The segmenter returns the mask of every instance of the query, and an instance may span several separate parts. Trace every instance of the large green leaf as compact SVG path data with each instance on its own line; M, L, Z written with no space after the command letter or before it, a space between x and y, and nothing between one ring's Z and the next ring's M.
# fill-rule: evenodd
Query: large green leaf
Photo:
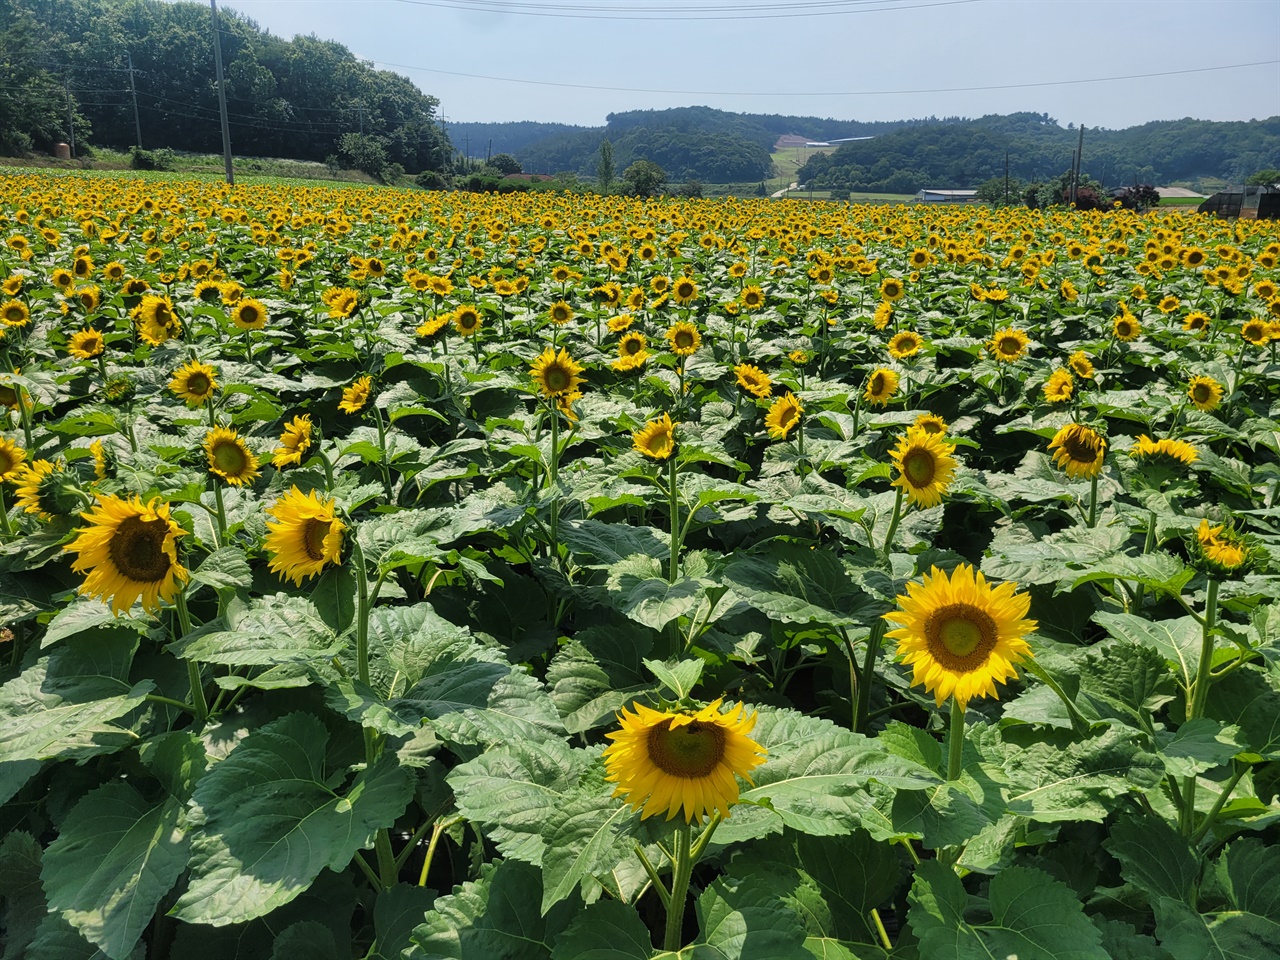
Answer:
M543 917L539 909L542 892L541 873L536 867L512 859L483 866L480 879L457 886L451 895L437 898L433 909L413 932L413 947L405 955L406 960L549 960L553 946L577 909L563 902Z
M989 960L1013 956L1038 960L1111 960L1101 946L1101 933L1084 913L1073 890L1037 869L1015 866L1005 868L991 880L984 915L990 915L990 920L978 919L978 911L970 907L971 898L952 869L936 861L925 861L916 868L916 877L909 895L911 930L920 940L921 956L936 960Z
M804 946L806 934L797 915L776 892L746 881L724 877L711 883L697 900L697 910L700 934L690 954L697 960L811 960Z
M1191 615L1171 620L1153 621L1129 614L1098 612L1093 619L1104 627L1113 637L1146 646L1156 651L1167 661L1175 665L1179 680L1188 690L1199 668L1202 627Z
M603 900L587 906L556 939L551 955L551 960L648 960L653 954L650 932L633 907L613 900Z
M47 648L68 637L92 630L109 629L125 629L134 631L139 634L146 634L150 627L145 621L136 619L124 614L118 615L113 612L110 606L100 600L82 597L77 597L50 620L41 643L42 648Z
M324 867L342 871L358 850L371 846L376 829L390 826L405 808L414 788L410 774L387 756L358 774L341 793L334 788L335 772L326 768L327 731L316 717L294 712L251 733L198 782L189 816L192 827L191 879L173 911L181 920L218 926L246 921L266 914L305 891Z
M115 751L133 740L133 734L111 722L135 710L155 686L149 679L131 685L127 677L139 637L131 631L111 631L108 635L71 637L0 689L0 762L49 759L56 757L80 759Z
M1164 821L1149 817L1124 816L1115 822L1104 845L1121 864L1121 873L1126 881L1144 892L1153 902L1160 897L1170 897L1194 904L1202 867L1186 839L1172 830Z
M183 803L166 794L157 802L148 802L128 783L108 783L88 793L72 810L63 823L60 834L46 850L42 875L50 909L58 911L88 941L97 945L111 958L127 957L150 922L155 909L187 866L188 842L182 826Z
M169 650L180 658L231 666L272 666L291 663L322 663L331 660L344 646L325 622L313 604L305 598L276 593L248 601L234 600L228 605L224 623L216 621L170 645Z
M599 896L606 882L594 878L608 877L626 861L635 858L633 834L638 815L623 801L612 796L612 789L595 785L561 799L557 807L557 816L544 824L543 881L544 885L542 907L543 913L568 896L581 884L583 900L590 903ZM612 888L621 885L615 882L606 884Z
M461 744L493 744L523 739L544 741L563 737L564 731L554 704L539 681L518 669L505 664L476 660L465 660L438 664L410 689L387 704L395 716L406 723L420 722L424 718L431 720L433 729L442 740Z
M0 898L5 904L3 916L5 932L3 960L20 960L27 946L34 938L40 923L48 911L40 880L42 865L42 848L30 833L15 830L5 835L0 842Z
M657 559L668 557L670 548L668 535L650 527L601 522L587 519L564 523L560 527L560 540L574 553L582 556L581 565L606 567L636 554L641 554Z
M1274 759L1280 758L1280 683L1280 674L1273 666L1270 677L1251 667L1244 667L1216 681L1210 688L1206 713L1216 719L1239 726L1239 739L1246 744L1253 753L1263 758Z
M422 922L426 914L434 904L435 892L427 888L405 883L400 883L378 894L374 907L375 945L367 960L399 960L402 951L411 947L413 930Z
M768 552L735 555L725 566L721 576L747 603L774 619L790 623L818 622L832 626L847 626L870 623L888 608L882 601L858 589L837 557L828 551L799 544L776 541L768 544Z
M642 665L642 660L652 649L654 633L627 620L608 627L591 627L578 631L574 638L560 647L547 670L547 679L551 697L562 717L566 730L571 734L581 733L612 720L616 713L640 691L651 688L652 684Z
M1273 917L1264 917L1252 912L1224 911L1217 913L1204 913L1181 901L1170 898L1161 898L1155 904L1156 933L1162 947L1176 960L1257 960L1261 957L1280 957L1280 925Z
M573 750L561 741L534 742L516 739L513 743L498 746L453 769L446 779L453 790L459 812L483 828L504 855L537 865L541 863L545 847L543 833L547 825L547 811L558 808L562 797L576 785L593 759L587 751Z

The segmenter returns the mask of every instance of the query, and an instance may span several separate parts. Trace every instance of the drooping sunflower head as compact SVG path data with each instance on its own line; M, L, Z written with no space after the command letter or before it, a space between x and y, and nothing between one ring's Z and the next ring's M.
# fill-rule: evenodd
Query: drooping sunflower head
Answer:
M278 469L301 463L303 456L312 446L312 430L313 426L310 416L303 414L295 417L285 426L279 439L279 445L273 452L272 465Z
M891 356L896 359L903 359L913 356L918 353L923 345L923 339L914 331L906 330L895 334L888 343L888 350Z
M877 330L882 330L886 328L892 320L894 315L894 308L892 302L888 301L882 301L877 307L873 316L873 324Z
M682 712L656 711L636 703L631 713L624 709L619 715L620 729L605 735L614 742L605 749L606 781L617 785L613 796L623 798L645 818L665 812L667 821L682 813L686 822L697 823L714 811L727 818L739 797L738 776L749 780L750 771L765 761L766 750L748 736L755 724L756 714L746 714L742 704L722 714L720 699L700 710Z
M315 576L329 563L341 563L341 553L346 525L336 516L333 500L321 500L314 491L304 494L295 486L266 511L273 520L266 525L268 532L263 545L272 556L270 569L301 587L303 579Z
M266 308L259 300L247 298L238 301L231 313L231 317L236 327L242 330L253 330L265 328L268 320L268 313Z
M777 440L784 440L792 429L800 424L803 412L803 407L800 400L789 390L785 395L776 399L770 407L765 418L765 424L771 438Z
M669 414L664 412L661 418L649 422L642 428L633 434L633 448L643 455L655 460L667 460L675 450L674 431L675 423L671 420Z
M752 364L740 363L733 368L737 384L749 393L758 398L763 399L769 397L772 391L772 381L768 374Z
M937 567L923 577L923 584L907 583L907 595L896 598L901 609L885 614L885 619L901 625L885 634L897 641L897 657L913 669L912 685L924 686L939 707L952 695L962 708L973 698L987 696L998 698L996 684L1017 678L1014 666L1032 656L1024 636L1036 630L1036 621L1025 619L1031 605L1028 594L1016 594L1016 583L1006 582L992 588L982 574L962 562L949 577Z
M1182 440L1163 438L1157 441L1144 434L1139 436L1129 451L1130 456L1137 460L1164 458L1184 464L1189 464L1198 459L1198 453L1194 445Z
M234 430L221 427L216 427L207 433L203 446L207 460L209 471L235 487L251 483L259 474L259 460Z
M668 341L672 352L681 357L688 357L695 353L701 346L701 336L699 330L691 323L683 321L676 323L669 328L664 335Z
M1241 327L1240 332L1241 338L1251 345L1257 347L1265 346L1270 341L1270 329L1268 321L1256 317L1246 321Z
M105 341L101 332L92 328L87 328L73 334L68 343L68 351L70 355L78 359L90 359L98 356L104 352L105 346Z
M194 360L179 367L169 385L170 390L191 407L200 407L212 397L218 386L215 368Z
M953 479L958 462L952 455L955 449L953 444L945 442L939 434L930 433L913 426L898 440L898 444L891 452L891 459L899 474L891 485L901 488L910 501L922 509L938 505Z
M619 314L610 318L607 322L607 326L610 332L617 333L624 331L631 327L634 323L635 319L633 315L629 314Z
M12 479L15 485L16 502L25 512L33 514L44 520L53 520L56 516L70 514L76 509L72 493L63 488L75 479L66 471L64 461L55 462L44 459L35 460L17 465Z
M1223 395L1223 386L1213 378L1205 376L1195 376L1188 382L1188 395L1194 405L1201 411L1211 411L1218 407Z
M71 570L87 575L80 589L83 594L108 601L116 614L129 610L140 599L145 610L155 613L162 602L170 602L190 575L178 560L176 542L185 532L170 516L169 505L153 500L144 505L137 496L127 500L111 495L98 494L95 508L80 514L90 525L78 529L76 538L63 549L78 555Z
M1083 351L1075 351L1070 356L1068 360L1068 364L1076 376L1082 379L1092 379L1095 375L1095 369L1089 356Z
M990 343L990 349L998 362L1011 363L1021 358L1025 353L1030 342L1029 338L1025 332L1016 328L1007 328L996 332Z
M549 398L557 397L574 391L585 380L580 375L584 368L573 359L565 348L561 348L558 354L553 347L548 347L535 359L531 369L531 374L542 395Z
M0 435L0 483L16 479L21 474L26 458L26 451L14 442Z
M1102 470L1107 444L1105 438L1089 426L1071 422L1058 430L1048 448L1053 454L1053 460L1073 479L1088 479L1097 476Z
M1044 384L1042 390L1045 400L1050 403L1064 403L1070 400L1074 391L1074 380L1071 373L1067 369L1059 368L1054 370Z
M881 406L887 405L896 393L899 386L899 375L894 371L887 368L878 368L871 373L866 382L863 396L866 401Z
M337 409L345 413L356 413L363 409L370 399L372 379L370 375L363 375L343 389L342 397Z
M87 314L98 309L102 301L100 288L96 285L80 286L74 291L73 298Z

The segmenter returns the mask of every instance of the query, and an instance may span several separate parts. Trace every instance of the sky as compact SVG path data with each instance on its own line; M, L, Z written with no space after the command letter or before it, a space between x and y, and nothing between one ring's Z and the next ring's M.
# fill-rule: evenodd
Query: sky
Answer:
M440 101L439 114L450 122L540 121L602 127L610 112L701 105L737 112L786 114L866 121L1018 112L1046 113L1060 122L1115 129L1167 119L1245 120L1280 115L1280 0L669 0L220 0L218 8L236 10L279 37L309 34L342 42L360 58L408 77Z

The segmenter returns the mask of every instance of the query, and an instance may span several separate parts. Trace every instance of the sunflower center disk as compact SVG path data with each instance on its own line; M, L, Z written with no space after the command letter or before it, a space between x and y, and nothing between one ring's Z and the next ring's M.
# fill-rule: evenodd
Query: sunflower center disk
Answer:
M226 474L237 475L244 471L247 465L247 459L243 451L235 443L220 443L215 446L213 453L213 459L215 466Z
M564 368L557 366L549 366L546 370L544 374L545 381L549 392L554 393L561 393L569 388L571 378Z
M725 732L719 725L697 721L672 729L668 721L651 729L647 739L648 753L653 763L667 775L689 779L697 779L710 775L725 757Z
M930 654L946 669L962 673L976 670L984 665L997 640L996 624L987 613L969 604L955 603L939 608L930 615L924 628Z
M108 553L117 570L126 577L135 582L159 582L169 572L172 562L163 548L166 537L170 531L169 523L161 519L145 520L137 516L130 516L121 521L108 544Z
M931 454L925 451L913 451L904 458L902 468L909 482L916 488L928 487L932 482L936 472L936 466L934 458Z
M1075 436L1069 436L1064 441L1062 446L1072 460L1079 463L1092 463L1095 459L1097 454L1095 446L1086 439Z
M331 529L330 523L325 520L312 518L307 520L303 532L303 547L308 557L315 562L325 559L325 540Z

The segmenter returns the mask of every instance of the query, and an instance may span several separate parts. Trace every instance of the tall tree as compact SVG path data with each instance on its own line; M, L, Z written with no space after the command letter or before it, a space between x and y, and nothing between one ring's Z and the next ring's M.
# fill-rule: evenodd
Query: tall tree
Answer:
M598 161L596 171L598 187L601 193L608 194L615 179L615 171L612 142L606 138L600 144Z

